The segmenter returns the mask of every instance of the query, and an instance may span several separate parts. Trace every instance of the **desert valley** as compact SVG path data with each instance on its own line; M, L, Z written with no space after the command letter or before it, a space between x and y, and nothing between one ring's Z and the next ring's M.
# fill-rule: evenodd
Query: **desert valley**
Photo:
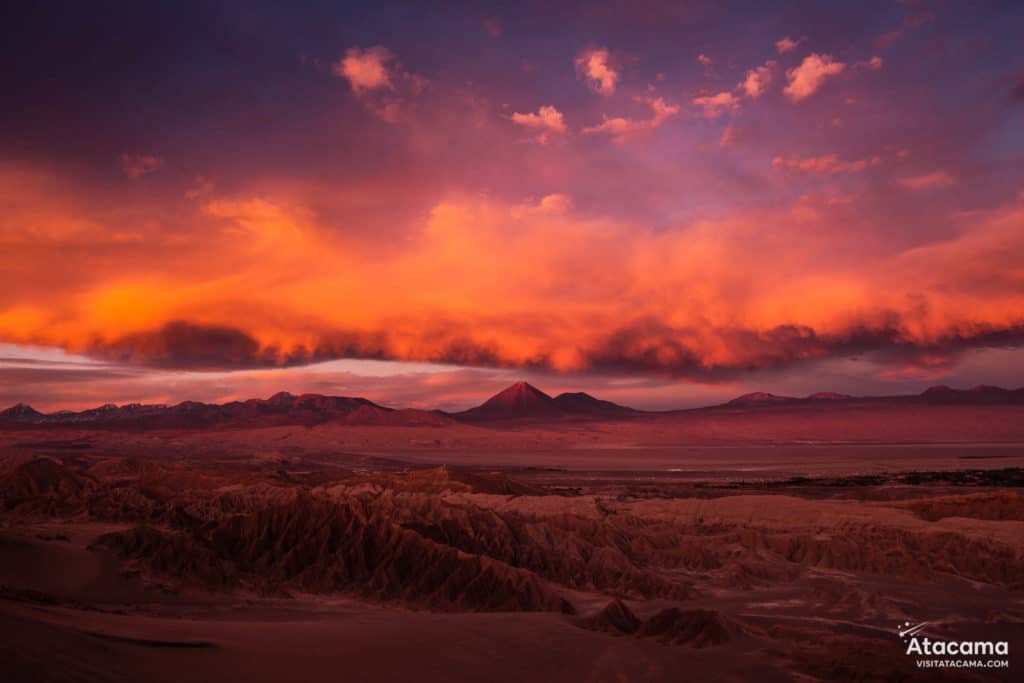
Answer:
M479 406L460 413L386 409L362 399L287 394L225 405L111 406L75 413L42 414L22 404L0 413L1 654L18 680L313 681L344 670L346 680L850 680L1010 680L1013 670L919 671L895 631L901 624L925 622L933 639L1008 639L1011 654L1024 644L1024 390L935 388L916 396L858 398L827 394L799 399L757 394L705 409L649 413L578 394L551 396L520 382Z

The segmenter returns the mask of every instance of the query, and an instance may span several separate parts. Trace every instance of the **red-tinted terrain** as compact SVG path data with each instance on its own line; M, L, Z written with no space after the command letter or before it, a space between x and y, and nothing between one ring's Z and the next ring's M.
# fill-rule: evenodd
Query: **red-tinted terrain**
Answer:
M520 382L473 409L459 413L388 409L363 399L291 394L221 405L109 406L83 412L43 414L21 404L0 413L0 653L7 680L218 681L403 680L407 681L1014 680L1024 639L1024 392L985 387L969 390L935 388L915 396L864 398L822 392L802 399L754 393L712 408L656 413L635 410L580 393L553 396ZM904 623L928 622L923 633L934 639L1008 641L1010 669L919 670L896 631Z

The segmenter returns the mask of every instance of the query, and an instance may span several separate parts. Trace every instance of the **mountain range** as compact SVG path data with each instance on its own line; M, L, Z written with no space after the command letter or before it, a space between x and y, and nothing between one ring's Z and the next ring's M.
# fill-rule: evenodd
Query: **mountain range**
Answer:
M311 426L328 422L355 425L406 426L443 426L454 423L483 424L506 424L590 420L625 420L651 415L666 415L712 411L763 410L774 408L798 409L805 406L918 404L923 405L967 405L1024 404L1024 388L1010 390L992 386L980 386L964 390L943 386L932 387L917 395L859 397L829 392L820 392L804 397L783 396L762 392L749 393L720 405L673 411L642 411L597 398L583 392L563 393L553 397L526 382L519 381L477 406L461 412L446 412L439 410L397 409L382 406L367 399L281 392L267 398L215 404L187 401L175 405L145 404L106 405L87 410L43 413L21 403L0 412L0 426L15 427L55 425L119 427L149 429L302 425Z

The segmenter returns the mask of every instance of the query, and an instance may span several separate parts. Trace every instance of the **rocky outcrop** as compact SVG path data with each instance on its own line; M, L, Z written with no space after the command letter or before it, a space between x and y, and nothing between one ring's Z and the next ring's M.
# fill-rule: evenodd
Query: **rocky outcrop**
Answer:
M301 496L287 503L273 503L190 530L159 530L147 526L106 535L97 542L133 560L143 571L212 589L248 587L263 591L351 592L375 599L441 610L524 611L572 611L572 606L532 573L485 556L466 554L425 538L355 506Z
M47 458L38 458L22 463L0 476L0 509L17 510L49 514L63 514L80 505L85 493L94 483L89 477L78 474L55 460Z

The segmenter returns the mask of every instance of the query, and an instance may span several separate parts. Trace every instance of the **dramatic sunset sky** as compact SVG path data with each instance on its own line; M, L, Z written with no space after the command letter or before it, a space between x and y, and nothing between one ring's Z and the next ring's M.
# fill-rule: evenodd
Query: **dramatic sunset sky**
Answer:
M748 391L906 393L935 383L1024 385L1024 6L1019 2L752 2L392 3L117 2L26 3L15 16L2 16L0 144L0 407L22 400L42 409L81 408L108 402L222 401L288 391L360 395L391 405L465 407L520 377L551 391L580 389L645 408L701 405Z

